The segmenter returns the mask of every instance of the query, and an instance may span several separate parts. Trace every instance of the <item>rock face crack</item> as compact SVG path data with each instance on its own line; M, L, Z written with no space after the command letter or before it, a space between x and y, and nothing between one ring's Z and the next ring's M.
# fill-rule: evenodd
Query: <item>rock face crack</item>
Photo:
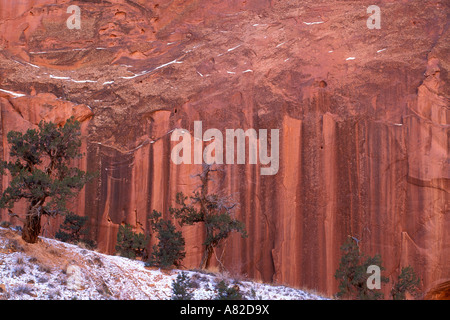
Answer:
M443 178L439 179L428 180L424 180L408 176L407 178L407 182L416 186L420 187L429 188L433 188L442 191L447 194L449 194L450 186L450 179Z

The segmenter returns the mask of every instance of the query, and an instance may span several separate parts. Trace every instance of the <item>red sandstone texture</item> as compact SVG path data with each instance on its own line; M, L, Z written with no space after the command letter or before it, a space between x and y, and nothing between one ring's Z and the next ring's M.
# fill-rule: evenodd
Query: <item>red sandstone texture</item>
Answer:
M191 176L201 170L201 165L175 165L170 158L172 146L169 132L176 127L192 131L194 121L202 120L204 129L280 129L280 170L275 176L261 176L259 165L225 165L211 186L239 201L238 218L246 223L249 238L230 237L223 259L228 270L246 274L251 278L313 289L331 295L338 289L333 275L339 264L340 247L349 235L359 238L362 251L368 254L381 253L387 276L394 280L403 266L412 265L422 279L421 287L429 298L448 296L450 274L449 161L450 35L448 26L449 4L446 0L376 1L382 13L382 29L368 29L366 8L374 1L175 0L171 1L116 0L110 1L0 0L0 50L1 157L8 159L7 131L31 128L43 119L61 123L73 115L83 123L83 151L87 156L76 164L82 169L99 172L99 178L85 188L71 209L81 215L89 215L92 233L103 252L113 253L118 225L124 222L132 224L139 231L150 232L146 214L155 208L165 213L179 191L190 193L199 183ZM202 248L202 231L200 227L183 228L187 244L186 267L196 267L200 263ZM73 3L81 8L81 30L66 28L67 7ZM61 220L44 221L44 235L53 236ZM1 187L6 188L9 178L3 177ZM24 204L18 204L15 210L21 213ZM9 219L3 210L1 219Z

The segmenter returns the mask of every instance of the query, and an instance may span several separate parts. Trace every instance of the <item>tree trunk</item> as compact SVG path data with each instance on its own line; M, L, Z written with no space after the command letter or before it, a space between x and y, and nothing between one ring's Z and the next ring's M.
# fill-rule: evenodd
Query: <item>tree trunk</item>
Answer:
M211 246L207 246L209 247L206 247L202 260L200 267L200 269L204 270L209 268L210 267L210 263L214 248Z
M28 211L23 228L22 233L22 238L25 242L30 243L35 243L38 241L38 237L40 233L41 227L41 216L31 207Z

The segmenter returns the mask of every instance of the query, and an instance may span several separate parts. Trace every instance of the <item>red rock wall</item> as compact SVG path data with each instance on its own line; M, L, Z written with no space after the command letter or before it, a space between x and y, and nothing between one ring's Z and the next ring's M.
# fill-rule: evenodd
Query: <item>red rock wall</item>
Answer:
M79 214L89 216L92 233L102 251L113 253L119 223L129 222L139 230L150 231L145 216L154 209L166 212L179 191L190 193L199 183L191 177L201 169L200 165L175 165L170 158L173 143L168 132L177 127L192 131L194 121L202 120L204 129L216 128L223 132L228 128L280 129L280 171L274 176L261 176L259 165L226 165L211 187L234 196L240 205L236 216L246 223L249 239L231 236L225 247L224 259L227 270L245 274L252 278L314 289L331 295L338 290L334 275L340 260L339 248L349 235L360 238L362 250L368 254L380 253L391 283L402 267L411 264L421 277L423 291L427 292L450 279L449 196L449 84L449 33L445 18L450 9L445 1L381 1L383 24L380 30L366 29L366 1L317 3L313 1L276 3L272 1L130 1L102 2L98 4L78 3L82 9L82 29L72 34L65 26L69 2L44 1L0 1L1 36L0 89L26 94L20 98L1 91L3 159L8 157L5 133L13 129L26 129L42 119L63 119L73 114L83 121L85 159L78 165L84 169L100 172L98 180L87 186L73 207ZM202 251L202 227L185 227L183 231L187 245L186 267L197 267ZM50 236L58 229L59 219L44 226L44 234ZM4 177L1 184L3 189L9 180ZM64 76L77 81L57 79Z

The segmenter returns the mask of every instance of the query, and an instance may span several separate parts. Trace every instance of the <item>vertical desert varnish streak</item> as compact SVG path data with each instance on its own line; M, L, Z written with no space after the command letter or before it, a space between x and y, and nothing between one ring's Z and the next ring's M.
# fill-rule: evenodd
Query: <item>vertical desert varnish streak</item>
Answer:
M257 164L259 154L259 162L263 165L268 165L268 167L262 167L260 171L261 175L275 175L279 169L279 129L271 129L270 142L270 156L268 152L269 139L267 129L259 129L258 132L254 129L249 129L245 131L242 129L226 129L225 137L226 139L226 153L224 158L224 138L222 132L217 129L209 129L202 133L202 121L194 121L194 140L193 145L190 132L184 129L176 129L172 132L171 141L183 140L172 148L171 159L176 164L192 164L192 145L194 150L193 161L194 164L224 164L224 160L226 164L245 164L246 158L246 138L248 138L248 158L249 164ZM203 142L209 142L210 142L203 151Z

